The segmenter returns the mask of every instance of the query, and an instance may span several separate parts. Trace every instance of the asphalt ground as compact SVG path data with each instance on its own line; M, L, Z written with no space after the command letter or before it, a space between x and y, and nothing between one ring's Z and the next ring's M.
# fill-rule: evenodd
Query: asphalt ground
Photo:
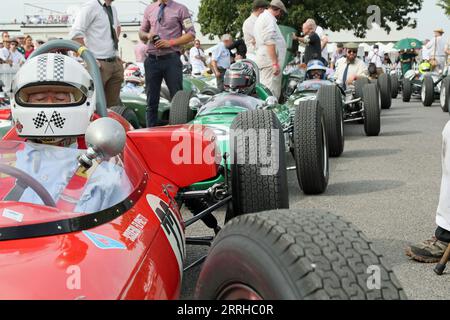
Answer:
M403 252L409 243L416 243L432 237L436 228L435 221L435 214L438 203L441 177L441 159L442 131L445 125L450 119L449 114L443 113L437 100L431 108L424 108L419 100L413 98L410 103L403 103L401 99L393 100L392 109L382 111L382 131L380 137L365 137L362 124L347 124L345 128L346 142L344 154L339 158L331 160L331 171L330 182L327 192L320 196L306 196L301 193L294 170L288 173L291 208L314 208L328 210L343 217L365 233L377 250L393 268L408 297L412 299L450 299L450 273L438 278L433 271L434 265L417 263L409 260ZM196 283L201 267L196 267L184 273L181 299L192 299ZM209 249L202 247L188 246L186 266L207 253ZM204 235L212 233L200 223L189 229L189 235ZM223 222L223 211L215 215Z

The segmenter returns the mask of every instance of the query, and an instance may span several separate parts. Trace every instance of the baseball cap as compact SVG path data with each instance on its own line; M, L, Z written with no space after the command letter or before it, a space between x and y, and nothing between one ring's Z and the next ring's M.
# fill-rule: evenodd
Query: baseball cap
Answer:
M284 4L281 0L272 0L270 4L270 6L276 7L280 9L286 13L288 13L288 12L285 5Z
M264 8L268 7L269 6L269 2L266 0L254 0L253 3L253 9Z

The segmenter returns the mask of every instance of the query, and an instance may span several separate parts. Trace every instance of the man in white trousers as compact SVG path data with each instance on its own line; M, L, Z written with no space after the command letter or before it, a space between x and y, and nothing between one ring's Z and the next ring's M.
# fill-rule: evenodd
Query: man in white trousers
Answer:
M281 0L272 0L268 9L261 14L256 21L254 31L256 43L256 62L260 70L261 83L270 89L273 95L278 99L281 95L282 77L282 69L287 49L287 45L285 40L277 23L277 20L281 18L283 14L287 14L287 9Z
M427 263L435 263L439 262L450 242L450 123L449 121L443 131L442 178L439 204L437 210L436 221L437 227L434 237L419 244L408 247L406 251L406 255L417 261Z
M243 27L243 31L244 39L247 49L247 58L254 61L256 60L256 42L254 34L254 29L257 19L267 8L270 4L265 0L253 0L253 9L252 13L248 19L244 22Z

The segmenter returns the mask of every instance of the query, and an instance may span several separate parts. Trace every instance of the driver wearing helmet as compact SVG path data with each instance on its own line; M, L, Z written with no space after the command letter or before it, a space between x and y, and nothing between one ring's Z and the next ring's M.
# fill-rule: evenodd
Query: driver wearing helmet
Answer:
M325 80L327 76L327 70L328 70L321 60L313 60L308 63L307 67L306 78L309 80Z
M224 87L225 91L235 93L239 93L251 96L255 94L257 78L256 80L256 72L253 66L246 62L241 61L233 64L230 68L226 71L224 79Z
M44 187L52 197L59 209L66 212L93 213L109 208L125 200L131 192L131 184L122 167L111 162L96 163L89 171L80 170L78 157L86 152L78 149L78 139L83 137L93 117L95 108L95 93L92 78L80 63L69 57L58 54L43 54L30 59L17 73L13 81L12 114L12 121L19 137L26 140L24 148L16 152L16 168L28 174ZM4 200L38 204L43 204L42 199L28 186L16 184Z
M431 72L432 68L431 63L427 61L423 61L419 66L419 73L423 75L423 74Z
M122 88L122 92L132 94L139 95L145 92L144 87L145 80L142 74L141 70L138 66L131 64L126 69L124 73L125 86Z

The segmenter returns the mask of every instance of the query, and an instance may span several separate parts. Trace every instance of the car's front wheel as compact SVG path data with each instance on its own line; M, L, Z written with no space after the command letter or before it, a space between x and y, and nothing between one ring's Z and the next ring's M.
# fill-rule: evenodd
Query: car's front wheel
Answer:
M375 84L370 84L364 87L364 99L363 97L364 105L364 126L365 132L367 136L378 136L380 132L381 128L381 120L379 100L379 93Z
M402 98L403 102L410 102L412 94L412 84L410 80L405 78L404 78L402 82Z
M434 83L433 78L429 76L425 76L422 84L421 95L421 99L424 107L429 107L433 104L434 100Z
M333 85L321 87L317 95L320 107L322 107L324 115L325 122L329 147L330 156L335 157L341 156L344 150L345 139L344 136L344 130L343 107L342 96L338 87Z
M386 74L380 74L377 81L381 97L381 108L384 109L390 109L392 104L392 98L391 85L390 76Z
M190 107L190 100L192 97L192 92L182 91L177 92L172 101L172 104L170 108L169 119L169 125L178 125L185 124L189 122L194 119L194 111Z
M125 106L114 106L116 107L111 107L111 111L113 111L121 116L126 120L132 125L134 129L139 129L140 127L139 120L135 112L131 109Z
M296 109L294 119L294 126L293 141L294 155L298 180L300 187L305 194L312 195L321 194L325 192L328 186L329 178L329 154L328 141L323 113L322 109L316 100L302 101Z
M440 102L441 108L443 111L444 112L449 112L450 94L450 77L446 77L443 81L441 87L440 98Z
M302 300L347 299L368 300L382 299L391 300L406 299L405 294L392 271L384 262L381 256L374 251L371 243L357 230L350 224L331 213L317 210L279 210L247 215L232 220L218 235L213 244L208 257L202 269L196 288L195 298L205 300Z
M392 96L391 94L392 99L396 99L398 95L399 91L399 81L398 76L394 74L395 75L391 75L391 90Z
M277 117L271 110L256 110L241 113L236 117L231 126L230 140L231 146L231 158L232 205L227 211L226 220L246 214L267 210L289 208L289 197L286 164L286 154L283 130Z

